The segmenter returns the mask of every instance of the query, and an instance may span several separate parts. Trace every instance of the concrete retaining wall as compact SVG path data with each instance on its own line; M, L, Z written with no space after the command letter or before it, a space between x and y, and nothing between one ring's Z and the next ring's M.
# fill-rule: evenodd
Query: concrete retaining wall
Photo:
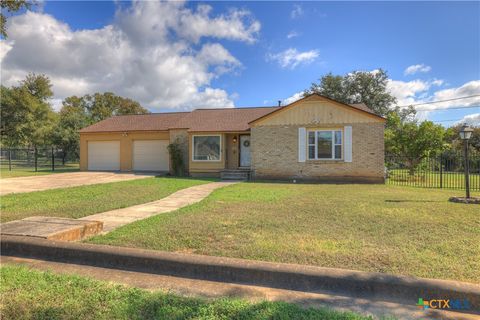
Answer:
M480 286L475 284L392 275L299 265L272 263L229 258L184 254L99 245L33 239L24 237L4 236L1 240L1 255L36 258L45 260L119 269L196 279L253 285L311 292L329 292L342 295L414 304L420 297L426 299L467 299L475 311L480 308Z

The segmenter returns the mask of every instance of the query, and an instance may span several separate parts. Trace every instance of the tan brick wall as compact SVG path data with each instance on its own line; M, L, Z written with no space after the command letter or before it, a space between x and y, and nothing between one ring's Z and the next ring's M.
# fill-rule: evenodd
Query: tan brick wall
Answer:
M184 166L185 170L185 174L187 174L189 170L189 135L186 129L183 129L179 130L170 130L170 143L178 143L182 151L183 161Z
M306 162L298 162L298 126L258 126L251 129L252 139L252 167L256 178L308 179L345 180L381 182L384 176L384 123L356 123L354 124L334 125L335 128L352 125L352 152L353 158L351 163L332 160L306 160ZM328 127L322 124L322 128Z

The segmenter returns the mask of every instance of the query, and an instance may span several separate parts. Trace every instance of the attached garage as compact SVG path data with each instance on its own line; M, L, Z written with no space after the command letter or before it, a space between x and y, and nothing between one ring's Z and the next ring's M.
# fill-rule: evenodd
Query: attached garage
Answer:
M116 171L120 170L120 141L88 141L88 170L97 171Z
M169 171L169 155L167 147L169 143L169 140L133 140L133 171Z

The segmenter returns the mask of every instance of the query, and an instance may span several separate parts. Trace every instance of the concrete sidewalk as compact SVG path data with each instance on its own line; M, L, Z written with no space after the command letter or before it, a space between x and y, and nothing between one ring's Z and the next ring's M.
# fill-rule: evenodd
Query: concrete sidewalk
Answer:
M180 190L160 200L126 208L113 210L84 217L78 220L84 220L99 221L103 222L103 229L102 233L107 233L121 226L162 213L173 211L200 201L206 197L216 189L237 183L237 181L222 181L218 182L213 182Z

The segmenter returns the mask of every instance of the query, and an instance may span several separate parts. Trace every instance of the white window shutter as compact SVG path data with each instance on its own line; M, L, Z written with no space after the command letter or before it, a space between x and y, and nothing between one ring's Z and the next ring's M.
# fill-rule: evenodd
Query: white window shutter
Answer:
M305 162L306 160L306 128L302 127L300 128L298 128L298 162Z
M350 126L345 126L344 129L344 161L347 162L352 162L352 127Z

